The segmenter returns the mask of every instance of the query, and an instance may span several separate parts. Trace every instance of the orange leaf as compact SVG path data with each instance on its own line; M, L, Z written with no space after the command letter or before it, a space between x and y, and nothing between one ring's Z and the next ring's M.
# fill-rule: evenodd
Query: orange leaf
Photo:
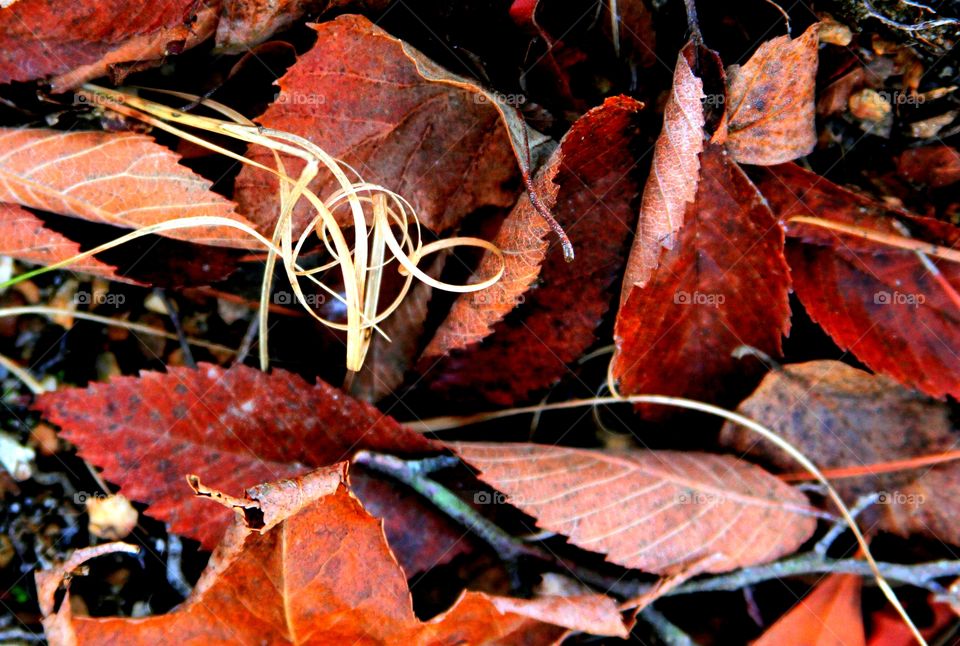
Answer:
M768 165L786 162L808 154L816 144L815 115L815 87L817 64L818 24L814 24L796 40L784 35L764 42L743 66L733 65L727 68L727 110L713 141L725 144L735 159L742 163Z
M626 638L626 630L613 599L599 595L519 600L466 591L445 614L423 623L414 614L406 578L389 549L379 521L370 516L340 482L346 476L343 464L314 472L298 480L272 483L248 490L248 500L233 502L267 520L266 528L250 527L239 514L188 600L166 615L135 619L72 617L68 599L54 615L54 593L64 572L38 573L38 586L44 591L45 629L62 644L75 635L77 644L121 643L132 645L168 642L199 646L214 643L261 643L267 636L275 644L403 644L418 645L478 643L551 644L571 629Z
M752 646L866 646L860 603L861 582L859 576L844 574L833 574L825 578L804 598L760 637Z
M0 128L0 202L8 202L125 228L138 228L178 218L196 216L216 216L230 218L249 226L247 221L235 213L233 203L221 196L210 191L211 183L177 162L178 156L149 137L137 134L84 131L65 132L41 129ZM249 235L232 228L211 226L167 231L162 235L198 243L241 248L261 248Z
M44 265L49 265L66 260L80 253L81 249L79 245L63 235L46 227L41 219L32 213L16 205L0 203L0 255L4 255L28 262ZM112 280L129 281L115 274L115 268L91 256L69 266L70 271L82 272L104 277Z
M573 545L607 555L609 562L660 574L675 574L700 561L705 572L721 572L771 560L795 550L811 536L817 524L804 495L756 466L729 456L679 451L600 451L530 444L456 443L447 443L463 460L479 470L480 479L508 495L506 501L534 517L539 527L568 536Z

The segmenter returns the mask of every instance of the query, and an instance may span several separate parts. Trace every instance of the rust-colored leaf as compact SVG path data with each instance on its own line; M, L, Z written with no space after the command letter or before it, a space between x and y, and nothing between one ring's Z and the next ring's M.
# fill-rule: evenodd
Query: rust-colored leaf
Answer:
M17 259L42 265L49 265L66 260L80 253L80 246L65 236L46 227L40 218L17 205L0 203L0 255L10 256ZM116 275L114 267L91 257L89 257L70 266L70 270L104 277L113 280L126 280Z
M502 227L495 241L505 250L510 279L503 289L493 288L461 297L427 349L428 358L482 337L493 322L492 333L480 344L455 352L431 373L433 390L509 404L551 384L568 372L568 366L595 342L595 333L611 303L611 287L618 276L629 236L641 179L635 171L636 113L640 105L631 99L616 96L578 120L561 144L559 155L546 171L557 194L552 213L573 241L577 255L574 263L566 263L559 248L547 254L546 226L524 198ZM538 270L540 279L536 287L523 291ZM493 258L480 271L493 271ZM504 320L497 320L519 304L516 310Z
M783 163L808 154L816 144L815 115L815 85L817 65L818 25L814 24L797 39L781 36L763 43L743 66L733 65L727 68L727 110L713 141L725 144L735 160L742 163L767 165Z
M538 193L575 244L577 254L575 264L552 268L543 288L551 290L553 297L569 288L567 282L617 263L624 238L630 230L623 218L635 191L628 173L631 165L630 144L636 127L631 116L643 105L625 97L615 97L589 112L574 124L537 178ZM539 277L547 253L550 228L526 196L522 196L492 241L504 254L502 279L486 290L460 296L424 352L426 359L468 347L484 339L507 314L525 301L524 296ZM478 282L493 276L501 267L499 256L486 252L475 273ZM563 288L555 288L555 279L565 282Z
M249 225L245 219L235 213L233 203L210 190L211 183L177 162L179 156L141 134L86 131L61 132L53 130L0 128L0 201L12 203L126 228L138 228L182 217L205 216L225 217ZM162 235L193 242L222 246L259 248L259 243L233 227L211 226L166 231Z
M193 0L113 0L63 3L56 0L19 0L0 12L0 47L5 53L0 63L0 84L54 76L51 82L54 92L66 91L86 81L106 74L117 66L128 62L139 63L181 51L206 39L216 28L219 3Z
M479 90L475 93L436 77L442 71L416 51L359 16L347 15L313 27L317 34L316 44L279 80L280 95L257 122L305 137L331 154L356 168L366 181L382 184L410 200L423 224L436 232L453 228L464 215L484 205L509 206L516 200L517 165L509 136L494 105ZM279 209L275 177L252 168L245 168L237 179L235 197L248 217L264 229L272 230ZM295 211L294 231L298 231L314 216L304 201ZM323 198L335 188L329 176L318 177L309 187ZM250 153L250 158L270 165L271 153L255 147ZM303 165L296 159L284 159L289 172L296 174Z
M106 384L94 384L87 388L65 388L39 397L36 405L48 419L62 427L61 436L75 443L84 459L102 468L105 479L118 484L126 497L151 504L147 513L171 523L172 530L200 540L208 550L214 546L229 522L229 513L207 507L184 493L183 478L186 473L203 473L210 483L229 491L238 491L251 482L301 475L310 468L324 466L347 458L360 449L406 454L434 451L438 445L396 423L392 418L322 382L311 385L296 375L276 369L269 375L242 365L227 369L203 363L198 370L170 367L166 373L144 372L138 377L118 377ZM401 536L407 527L409 506L396 507L381 503L390 536ZM375 484L366 487L377 495L393 495ZM462 533L452 533L454 541L445 536L441 555ZM411 511L414 520L422 508ZM437 558L430 553L421 558Z
M832 574L825 578L803 599L753 643L754 646L866 646L860 603L861 580L859 576L844 574Z
M116 643L135 645L174 641L181 644L260 643L267 637L274 644L460 644L464 643L553 644L570 629L626 638L626 631L613 599L597 595L519 600L466 591L447 612L425 623L415 617L406 578L389 548L380 525L336 478L343 478L344 464L312 473L296 482L275 482L248 490L248 505L274 521L261 531L238 517L217 549L190 598L167 615L135 619L72 617L68 599L54 612L53 594L64 573L38 575L48 596L44 601L47 634L62 635L61 643L91 644Z
M694 562L703 561L704 572L720 572L767 561L793 552L811 535L817 524L803 495L752 464L728 456L691 452L663 451L600 451L530 444L456 443L447 444L464 460L478 470L480 479L508 495L507 501L535 518L539 527L568 536L573 545L606 555L612 563L666 575L679 572Z
M616 347L612 369L624 393L656 393L713 399L727 391L728 376L750 367L731 353L745 343L773 355L781 352L781 336L789 332L789 272L783 256L783 234L755 186L720 146L709 146L702 155L701 176L695 202L687 208L685 223L673 248L662 255L660 263L645 287L635 286L618 313L615 330ZM661 408L649 411L655 415L665 411Z
M916 479L903 486L888 492L882 501L883 528L901 536L922 535L937 541L960 546L960 510L956 493L960 490L960 463L955 461L920 471Z
M951 449L955 442L948 406L903 388L888 378L873 375L838 361L812 361L787 366L766 376L754 393L739 405L738 412L768 427L812 458L820 468L855 467L930 454ZM753 456L779 471L796 472L796 462L766 439L761 439L728 421L721 432L720 442L737 452ZM872 492L886 492L890 498L918 475L917 471L901 471L881 475L836 479L833 484L845 499L852 503L859 496Z
M905 150L897 159L897 170L900 175L911 181L928 185L934 188L940 188L960 181L960 155L954 148L944 145L936 145Z
M685 53L694 51L692 44L678 55L670 97L665 105L663 127L656 144L649 176L643 193L636 238L631 251L622 286L621 303L626 300L634 286L646 284L657 265L663 248L673 249L676 234L683 225L687 205L694 200L700 175L700 155L704 147L703 82L693 73Z
M777 217L787 225L787 254L797 294L813 320L820 324L841 348L850 351L872 369L936 397L960 394L960 363L954 359L960 345L960 312L956 290L960 284L960 264L934 257L928 259L940 275L932 274L914 251L892 247L855 234L844 233L809 224L789 223L794 216L816 217L886 235L908 237L950 248L960 244L960 229L940 221L890 210L878 203L844 189L794 164L764 169L758 185Z

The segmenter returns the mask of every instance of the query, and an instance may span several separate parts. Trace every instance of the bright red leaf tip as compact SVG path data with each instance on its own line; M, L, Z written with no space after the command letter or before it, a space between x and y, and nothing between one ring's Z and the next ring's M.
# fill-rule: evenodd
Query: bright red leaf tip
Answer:
M937 397L947 395L960 396L960 363L955 358L960 349L960 297L960 264L932 256L922 259L913 251L889 246L856 234L847 234L811 224L790 223L794 216L815 217L885 235L905 237L950 248L960 245L960 229L945 222L887 209L884 205L842 188L791 163L763 170L758 183L775 214L787 226L788 242L787 254L797 294L813 320L820 324L842 349L848 350L872 369L911 387Z

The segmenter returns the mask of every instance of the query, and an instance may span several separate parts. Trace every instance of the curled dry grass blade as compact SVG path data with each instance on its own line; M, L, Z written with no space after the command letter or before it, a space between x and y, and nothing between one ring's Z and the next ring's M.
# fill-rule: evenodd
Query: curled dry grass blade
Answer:
M479 238L456 237L423 244L418 216L407 200L385 187L363 181L357 172L305 138L286 132L261 127L225 105L183 92L159 91L204 106L225 116L227 120L189 114L129 93L86 84L80 92L90 103L131 117L240 162L279 177L280 209L270 241L246 225L217 217L178 218L144 228L59 263L16 277L15 281L70 264L143 235L161 233L177 229L211 225L237 228L255 238L268 251L260 296L259 356L262 370L268 368L268 306L274 271L278 258L300 304L314 318L325 326L347 332L347 370L354 373L361 368L374 330L383 334L377 326L401 304L415 278L437 289L454 292L473 292L485 289L499 280L503 272L502 253L493 243ZM473 246L492 251L501 261L501 270L486 280L468 285L452 285L432 278L418 267L421 260L430 254L456 246ZM268 148L273 154L276 168L270 168L184 130L181 126L212 133ZM325 319L310 308L300 280L306 280L345 305L346 323ZM382 274L396 260L406 281L393 301L381 309L379 296ZM296 260L312 234L321 240L331 260L322 266L306 270ZM294 243L292 209L304 197L317 215ZM323 200L306 187L322 170L331 174L339 188ZM352 216L355 244L352 248L333 214L339 209L348 209ZM316 275L338 266L343 285L343 295L325 284ZM286 174L279 152L304 160L305 166L296 179Z

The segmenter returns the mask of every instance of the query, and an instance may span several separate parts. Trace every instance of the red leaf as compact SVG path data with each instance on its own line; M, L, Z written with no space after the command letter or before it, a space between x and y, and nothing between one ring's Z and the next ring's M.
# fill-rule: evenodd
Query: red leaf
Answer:
M897 159L897 169L899 174L911 181L929 185L934 188L938 188L952 184L960 180L960 155L954 148L944 145L935 145L905 150Z
M693 45L689 45L678 57L670 96L664 109L664 124L655 147L650 173L643 193L637 235L631 250L622 288L621 303L626 300L635 285L644 285L658 265L662 248L673 249L675 235L683 225L685 210L696 194L700 165L699 156L704 147L703 83L693 73L684 53L693 51Z
M306 137L332 155L357 168L366 181L382 184L410 200L424 225L437 232L455 226L464 215L484 205L509 206L516 198L516 191L509 188L518 175L509 137L497 111L484 96L429 78L418 67L423 56L361 17L348 15L312 27L317 33L317 43L279 80L281 94L258 121L263 125ZM237 178L235 197L245 213L263 229L272 231L279 209L275 177L256 169L246 167ZM314 216L304 200L295 210L295 234ZM335 185L324 175L309 186L323 199L334 189ZM255 148L248 156L269 166L273 156L266 150ZM289 174L296 175L303 166L297 159L284 158Z
M71 258L81 252L80 246L65 236L46 227L41 219L28 211L16 205L0 203L0 255L10 256L19 260L45 265L50 265ZM82 272L120 281L128 280L115 274L116 268L91 257L70 265L70 271Z
M554 644L570 629L620 637L628 636L613 599L599 595L521 600L466 591L445 614L423 623L414 614L406 577L389 548L380 525L335 478L341 478L344 465L337 465L297 480L272 483L249 489L246 504L272 520L264 530L248 527L239 515L213 556L190 598L166 615L139 618L107 617L73 617L68 599L53 614L54 594L67 572L44 572L37 575L47 635L57 635L59 643L140 645L174 642L187 645L272 643L277 644L459 644L471 643Z
M843 574L832 574L825 578L815 588L756 641L752 646L866 646L860 604L860 594L861 582L859 576Z
M653 393L712 399L725 390L728 375L744 370L744 362L730 355L739 345L748 344L771 354L780 354L781 336L789 332L789 272L783 256L783 234L758 191L735 162L718 146L709 146L702 155L701 177L695 202L687 208L685 223L675 247L662 255L660 267L652 274L646 287L634 287L618 313L615 330L616 349L612 369L624 393Z
M483 338L492 324L493 332L484 343L455 354L433 373L437 375L431 387L441 390L461 390L506 405L554 382L567 372L566 364L578 358L595 340L594 332L611 303L609 291L621 267L639 184L634 169L635 113L640 105L632 99L616 96L584 115L564 138L542 180L556 191L553 215L572 239L577 253L574 263L566 263L557 248L538 266L546 251L548 228L524 196L503 225L494 242L504 250L508 267L505 285L460 297L424 354L429 358ZM493 271L496 260L486 258L477 274ZM524 293L539 269L540 284ZM515 316L500 320L509 311L522 302Z
M535 518L539 527L568 536L573 545L607 555L608 560L622 566L663 574L679 573L692 563L703 561L704 572L721 572L768 561L793 552L811 536L817 524L803 495L756 466L729 456L677 451L600 451L530 444L456 443L447 444L465 461L479 470L480 479L508 495L507 501Z
M294 374L275 369L270 375L242 365L227 370L203 363L198 370L170 367L167 373L144 372L138 377L121 377L83 389L70 387L40 396L36 405L45 417L62 427L61 436L76 444L81 456L103 469L105 479L118 483L126 497L150 503L150 514L170 522L172 530L198 539L209 549L215 545L229 521L230 513L205 507L203 503L184 494L183 479L187 473L201 473L220 488L237 492L249 483L299 475L309 468L341 461L360 449L398 453L415 453L435 450L438 445L396 423L392 418L320 381L312 386Z
M789 243L787 253L797 294L813 320L820 324L841 348L852 352L871 369L934 396L960 395L960 365L953 356L960 348L960 317L955 292L960 283L959 264L930 257L941 274L942 282L930 273L914 252L884 245L857 235L845 234L815 226L788 224ZM780 220L786 221L795 216L813 216L886 234L904 235L895 223L902 225L918 240L950 247L960 245L960 230L946 223L886 209L883 205L834 185L823 178L792 164L764 170L759 186Z
M0 138L4 151L0 159L0 202L7 202L127 228L139 228L181 217L214 216L229 218L250 226L247 221L235 213L233 203L209 190L212 183L177 163L178 156L149 137L137 134L84 131L61 132L56 130L0 128ZM168 231L160 234L197 243L243 248L260 246L248 235L233 228L209 226Z
M217 2L211 6L196 0L100 0L96 2L60 2L56 0L19 0L0 12L0 47L6 54L0 61L0 84L58 75L51 82L54 92L63 92L91 79L105 75L113 66L130 61L138 62L164 57L175 44L177 51L193 46L212 34L217 22Z
M814 24L796 40L784 35L763 43L743 66L733 65L727 68L727 111L713 141L725 144L735 160L742 163L768 165L786 162L809 153L816 144L815 113L815 88L817 64L818 24Z

